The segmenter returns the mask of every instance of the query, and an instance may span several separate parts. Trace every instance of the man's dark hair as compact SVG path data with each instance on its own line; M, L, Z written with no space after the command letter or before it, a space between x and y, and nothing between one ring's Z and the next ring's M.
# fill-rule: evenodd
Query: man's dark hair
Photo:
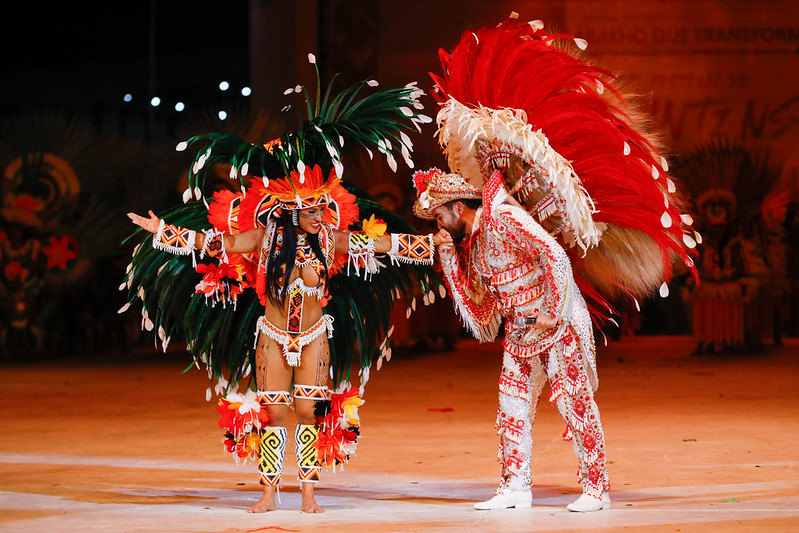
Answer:
M444 204L450 212L455 202L460 202L468 208L472 210L476 210L482 206L482 200L474 198L466 198L462 199L454 200L448 202Z

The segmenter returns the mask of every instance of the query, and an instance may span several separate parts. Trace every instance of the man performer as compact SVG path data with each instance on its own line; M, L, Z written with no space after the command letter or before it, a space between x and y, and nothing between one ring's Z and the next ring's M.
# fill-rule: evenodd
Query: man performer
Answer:
M452 237L452 245L442 244L442 269L459 314L479 340L493 340L505 319L504 350L497 429L501 439L502 479L494 497L475 506L482 509L530 506L531 423L545 379L550 379L550 402L557 406L567 425L565 437L572 440L577 455L583 495L567 507L573 511L596 511L609 507L605 441L594 394L597 384L592 318L599 322L614 313L610 302L648 297L656 291L665 297L674 266L681 263L695 274L692 249L701 240L684 208L680 191L671 177L657 137L650 134L646 118L610 72L589 63L582 53L588 43L567 34L547 32L540 20L522 22L515 13L499 25L466 31L451 52L440 49L441 75L434 75L434 96L439 103L437 136L452 174L434 170L413 175L419 196L413 210L422 218L434 219ZM460 243L457 255L451 248Z
M499 457L502 464L502 478L494 497L474 505L478 510L531 506L532 425L539 397L547 378L551 386L550 403L557 406L567 426L567 437L572 440L579 463L583 494L567 509L584 512L610 508L604 434L593 394L596 387L595 351L588 309L572 275L571 264L564 250L553 237L508 195L502 173L497 170L481 192L456 175L433 170L415 175L420 195L413 209L418 217L435 220L445 243L439 247L442 271L456 308L465 324L480 341L491 341L496 337L501 320L505 319L504 352L499 387L499 406L496 427L501 439Z

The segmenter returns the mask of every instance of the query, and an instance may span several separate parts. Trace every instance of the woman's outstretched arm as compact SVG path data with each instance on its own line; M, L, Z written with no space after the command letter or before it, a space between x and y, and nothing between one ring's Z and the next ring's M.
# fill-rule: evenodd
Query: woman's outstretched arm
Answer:
M254 228L236 235L224 235L224 251L232 253L244 253L257 251L263 238L264 228ZM132 212L128 213L128 216L134 224L151 233L158 234L162 221L152 210L148 210L148 217L144 217ZM194 232L193 239L193 247L198 250L202 249L205 244L206 236L203 232Z

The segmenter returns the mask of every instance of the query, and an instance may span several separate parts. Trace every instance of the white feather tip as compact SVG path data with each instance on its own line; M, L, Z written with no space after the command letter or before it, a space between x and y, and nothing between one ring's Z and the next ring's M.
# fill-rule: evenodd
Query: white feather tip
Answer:
M667 282L663 282L659 289L659 293L662 298L666 298L669 294L669 290Z

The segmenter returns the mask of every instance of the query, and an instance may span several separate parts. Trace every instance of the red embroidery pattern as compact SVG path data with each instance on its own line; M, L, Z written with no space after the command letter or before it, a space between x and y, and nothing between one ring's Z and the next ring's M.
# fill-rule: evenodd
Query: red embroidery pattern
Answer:
M498 434L503 435L511 441L518 444L522 438L522 434L525 428L525 424L524 420L514 418L501 412L500 416Z
M451 261L451 268L445 271L445 279L451 294L455 295L459 304L466 309L468 316L480 327L488 327L494 319L497 307L497 301L492 295L482 291L476 290L470 294L466 288L475 286L473 282L467 279L466 275L462 270L458 261Z
M565 440L573 440L577 449L579 463L578 478L583 485L584 491L600 499L603 492L609 490L609 485L606 467L605 440L597 406L593 398L593 392L588 381L585 367L586 362L579 348L579 340L570 326L553 349L558 351L555 372L550 377L551 386L550 403L554 405L561 404L560 408L566 422Z
M530 391L528 386L526 377L522 376L517 376L512 372L507 373L503 372L500 377L499 386L500 391L510 396L518 398L525 399L529 396Z

